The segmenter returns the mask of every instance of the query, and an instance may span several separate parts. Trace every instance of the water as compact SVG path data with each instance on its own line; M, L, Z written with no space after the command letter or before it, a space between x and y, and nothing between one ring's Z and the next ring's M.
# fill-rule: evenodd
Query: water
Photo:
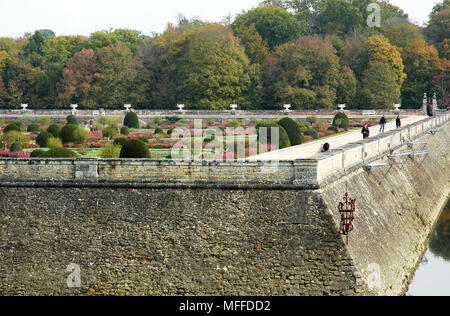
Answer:
M406 295L415 296L450 296L450 199L449 199L438 222L430 240L427 251L417 270Z

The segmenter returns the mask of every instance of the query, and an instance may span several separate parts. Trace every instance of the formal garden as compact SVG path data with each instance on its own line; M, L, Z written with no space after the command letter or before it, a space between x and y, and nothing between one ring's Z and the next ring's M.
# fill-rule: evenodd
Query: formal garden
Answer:
M104 158L141 158L164 159L178 158L189 159L212 159L217 160L242 158L342 134L354 129L360 129L364 123L375 125L376 121L364 120L350 121L344 113L338 113L332 121L311 116L303 120L294 120L288 117L284 117L277 120L231 120L215 119L199 120L185 119L178 117L156 117L152 119L142 120L133 112L129 112L123 117L110 117L102 116L95 119L85 119L70 115L64 119L53 121L48 117L41 117L35 120L4 119L0 121L0 157L27 158L31 157L50 158L61 158L85 156L94 156Z

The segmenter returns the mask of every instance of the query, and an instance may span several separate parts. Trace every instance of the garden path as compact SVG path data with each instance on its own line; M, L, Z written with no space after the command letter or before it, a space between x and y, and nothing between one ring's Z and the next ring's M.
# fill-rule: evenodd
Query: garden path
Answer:
M287 160L304 159L309 158L320 152L323 144L329 143L331 150L341 147L349 143L361 141L363 139L361 129L359 129L344 134L320 140L315 141L300 145L282 149L280 150L257 155L247 158L248 161L269 160ZM415 115L402 118L402 126L410 125L425 118L425 116ZM376 137L379 133L380 125L369 127L370 133L370 137ZM395 119L392 121L387 123L385 127L385 132L396 129Z

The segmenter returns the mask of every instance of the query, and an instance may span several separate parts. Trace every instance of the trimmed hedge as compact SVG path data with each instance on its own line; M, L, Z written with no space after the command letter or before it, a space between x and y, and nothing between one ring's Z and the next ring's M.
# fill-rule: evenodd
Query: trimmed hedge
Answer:
M133 139L131 140L127 140L123 145L120 154L120 158L149 158L151 157L149 149L147 147L141 140L137 139Z
M53 135L47 131L43 131L37 136L36 140L35 140L37 144L41 147L47 147L48 140L51 138L53 138Z
M108 125L107 128L103 129L102 133L103 137L108 138L108 139L112 138L119 133L118 127L115 125Z
M313 139L318 139L319 137L318 133L315 129L311 129L311 128L309 129L303 134L308 135L313 137Z
M19 127L20 130L22 130L24 126L24 122L23 122L19 120L14 120L12 123Z
M76 135L75 133L78 128L78 126L71 124L67 124L61 129L60 133L60 137L63 143L75 143L76 139Z
M114 139L113 143L114 145L118 145L123 146L123 145L127 140L128 139L124 137L121 137Z
M27 130L27 132L30 132L35 134L39 134L40 130L40 125L36 123L31 123L33 124L28 125Z
M23 150L22 146L21 146L20 142L17 141L15 142L11 145L10 150L12 152L18 152Z
M333 120L332 125L338 127L338 128L342 128L345 130L347 130L349 128L350 124L349 120L346 114L341 112L340 112L336 114Z
M32 151L30 155L31 158L34 158L41 157L42 154L46 152L41 149L36 149Z
M41 154L40 155L39 157L44 158L72 158L77 157L77 154L73 151L67 148L59 147L60 148L55 148L51 149L48 151Z
M120 131L120 134L127 136L129 135L130 131L128 126L123 126Z
M69 124L77 126L79 125L78 119L73 115L70 115L66 117L66 121L68 125Z
M123 125L128 127L130 128L139 129L140 125L139 124L139 120L137 114L134 112L131 112L127 113L124 119Z
M304 136L301 131L299 124L292 119L288 117L286 117L281 119L276 123L278 124L284 128L287 133L288 136L292 147L303 143L304 141Z
M7 133L11 131L19 131L20 133L21 129L21 128L14 123L9 123L11 124L7 125L3 131L3 133Z
M280 125L275 123L264 122L260 122L257 127L258 139L261 143L262 144L271 144L272 142L272 128L278 128L279 140L279 149L290 147L291 145L288 134L287 133L284 128ZM267 128L267 141L266 143L263 139L261 142L260 136L261 128Z
M61 128L60 126L56 124L54 124L50 125L47 129L47 133L48 132L52 134L54 138L58 138L60 135Z
M331 130L335 132L335 133L339 133L339 131L338 127L334 126L330 126L329 128L328 126L328 130Z

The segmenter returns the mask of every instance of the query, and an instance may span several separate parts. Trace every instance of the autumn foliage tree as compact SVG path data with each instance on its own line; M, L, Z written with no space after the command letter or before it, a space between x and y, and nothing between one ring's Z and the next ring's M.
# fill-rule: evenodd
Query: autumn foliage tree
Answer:
M104 78L100 72L100 65L96 53L91 49L83 49L82 51L74 55L74 57L68 61L63 73L63 79L61 83L61 92L59 96L59 101L67 105L72 103L76 103L86 108L97 108L98 106L97 100L102 91L101 79Z
M291 104L294 108L299 109L303 108L310 109L326 109L335 107L336 93L340 68L339 60L332 45L328 42L316 37L301 37L294 43L288 43L278 47L273 57L269 58L264 65L263 82L264 103L268 107L275 105L281 109L283 104Z

